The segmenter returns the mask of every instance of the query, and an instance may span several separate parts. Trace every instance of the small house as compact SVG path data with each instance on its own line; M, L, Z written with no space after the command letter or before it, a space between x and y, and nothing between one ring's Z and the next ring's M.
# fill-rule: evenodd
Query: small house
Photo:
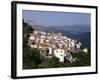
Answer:
M59 49L55 49L54 52L54 56L58 58L59 58L59 62L64 62L65 52L65 50L60 48Z

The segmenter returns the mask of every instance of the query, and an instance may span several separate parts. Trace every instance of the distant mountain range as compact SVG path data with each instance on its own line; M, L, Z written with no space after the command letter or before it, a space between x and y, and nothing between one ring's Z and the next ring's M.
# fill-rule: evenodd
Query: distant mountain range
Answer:
M77 40L81 42L84 47L90 47L90 42L91 38L90 35L91 37L90 26L89 25L85 25L79 24L81 25L77 24L79 25L65 26L67 25L63 26L44 26L36 25L32 25L32 27L36 30L38 30L48 32L59 32L63 34L64 35Z
M37 30L50 31L55 31L64 30L78 32L90 32L90 26L89 25L85 25L79 24L77 25L72 25L58 26L46 26L42 25L44 26L37 25L33 25L31 26Z

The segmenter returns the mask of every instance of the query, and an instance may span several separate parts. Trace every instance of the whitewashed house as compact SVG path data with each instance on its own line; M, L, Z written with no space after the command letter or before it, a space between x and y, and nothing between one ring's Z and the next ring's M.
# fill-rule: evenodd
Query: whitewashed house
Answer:
M30 36L28 40L28 45L32 48L33 48L33 44L32 44L34 40L35 42L35 36L31 35Z
M55 49L56 48L55 44L51 44L51 47Z
M76 47L78 51L81 47L81 43L79 42L75 44L77 45L76 46Z
M37 36L38 32L38 31L34 31L34 32Z
M30 47L33 48L38 48L38 45L34 44L31 44Z
M59 46L61 49L63 46L63 44L60 43Z
M48 39L44 40L48 43L49 43L49 40Z
M88 51L87 47L86 49L85 47L82 51L85 53L89 52Z
M41 39L45 39L47 37L45 35L41 35Z
M59 62L64 62L64 58L66 55L65 54L65 50L63 49L59 49L61 48L54 50L54 56L58 58L59 58Z
M50 46L48 44L44 43L40 43L38 44L39 48L48 48Z
M35 40L35 36L31 36L30 35L29 40Z
M49 50L48 53L50 55L52 55L52 48L50 47L47 49Z
M44 39L40 39L40 43L44 43Z

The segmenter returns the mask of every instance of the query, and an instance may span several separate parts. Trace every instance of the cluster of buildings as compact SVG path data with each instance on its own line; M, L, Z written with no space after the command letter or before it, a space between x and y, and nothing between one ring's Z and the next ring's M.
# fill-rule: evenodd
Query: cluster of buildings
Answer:
M76 60L72 57L71 53L75 53L75 52L80 50L81 49L80 46L81 48L81 43L75 40L68 37L64 36L60 33L53 33L52 31L52 33L40 31L32 31L34 32L30 33L30 36L28 40L28 44L30 48L38 48L40 51L40 55L46 58L49 58L53 56L57 57L59 60L59 62L64 62L65 60L64 61L65 57L69 62L73 63L72 62Z

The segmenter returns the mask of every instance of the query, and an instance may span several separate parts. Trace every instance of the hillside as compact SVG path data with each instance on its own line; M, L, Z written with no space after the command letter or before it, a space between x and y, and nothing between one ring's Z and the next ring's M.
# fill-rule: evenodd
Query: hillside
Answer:
M77 40L81 42L84 47L90 47L90 37L91 39L90 34L90 27L87 25L79 25L65 26L44 26L36 25L32 25L32 27L36 30L38 30L48 32L59 32L63 34L64 35Z

